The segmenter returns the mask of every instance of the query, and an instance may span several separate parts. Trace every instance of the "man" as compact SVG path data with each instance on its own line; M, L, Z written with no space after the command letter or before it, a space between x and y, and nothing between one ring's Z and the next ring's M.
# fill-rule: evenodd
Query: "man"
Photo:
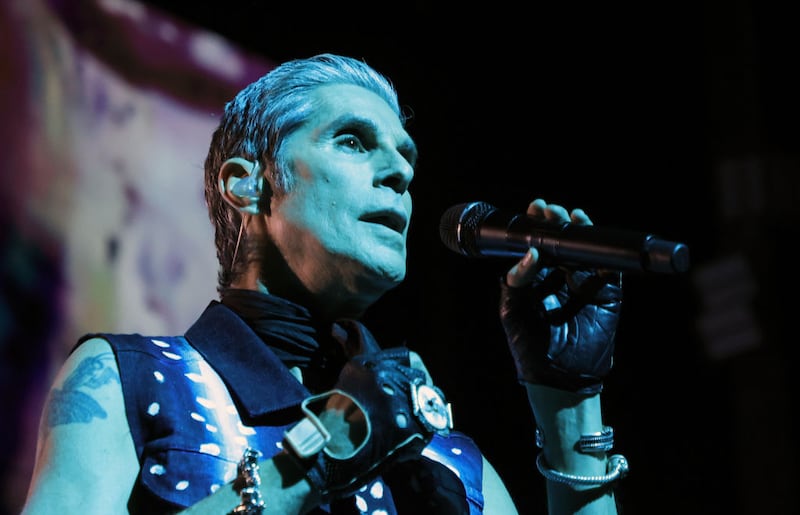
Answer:
M219 295L184 336L92 334L81 339L54 382L42 420L36 467L23 514L206 513L517 513L501 479L472 441L453 427L449 407L416 353L404 348L382 349L358 319L367 308L406 277L406 236L412 209L409 188L418 154L390 82L360 60L327 54L285 63L246 88L227 105L206 160L206 195L220 264ZM501 281L501 317L522 384L528 391L543 451L538 464L549 485L546 505L551 513L616 513L613 486L628 468L621 456L606 457L614 436L601 420L599 391L610 366L621 291L595 273L546 269L537 265L538 251L533 248ZM531 217L589 225L586 214L536 200L527 209Z

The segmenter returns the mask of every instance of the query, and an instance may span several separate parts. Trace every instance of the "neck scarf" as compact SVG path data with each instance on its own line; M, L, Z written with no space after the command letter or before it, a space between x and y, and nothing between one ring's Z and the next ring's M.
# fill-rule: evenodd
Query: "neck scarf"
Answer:
M303 372L303 384L312 392L325 391L333 386L343 365L350 356L371 348L377 348L377 344L368 332L357 321L343 320L333 323L316 321L306 308L282 298L252 290L242 289L227 289L222 292L221 302L239 315L288 368L297 367Z

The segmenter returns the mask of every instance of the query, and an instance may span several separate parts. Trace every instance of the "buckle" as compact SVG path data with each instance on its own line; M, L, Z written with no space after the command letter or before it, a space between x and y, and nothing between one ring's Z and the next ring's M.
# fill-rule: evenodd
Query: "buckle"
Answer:
M311 457L323 450L323 449L331 439L331 435L318 418L311 411L306 411L307 416L293 427L284 433L284 441L297 456L304 459ZM306 405L304 402L303 406L305 410Z
M421 379L411 382L411 396L413 412L423 426L429 431L437 433L443 436L447 436L453 427L453 421L451 404L446 402L442 391L437 387L423 383Z

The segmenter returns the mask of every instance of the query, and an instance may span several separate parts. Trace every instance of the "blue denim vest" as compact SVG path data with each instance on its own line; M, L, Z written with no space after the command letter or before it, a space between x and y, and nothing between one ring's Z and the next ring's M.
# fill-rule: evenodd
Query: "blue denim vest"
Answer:
M93 334L84 336L80 341L99 336L110 342L116 356L129 424L141 468L129 505L130 513L168 513L193 504L234 479L238 462L247 447L257 448L268 457L281 451L284 431L300 419L299 403L310 393L238 316L223 305L214 300L184 336L155 337L136 334ZM481 514L483 509L481 452L470 438L456 431L447 437L436 436L423 452L424 456L443 465L458 478L466 496L470 515ZM347 509L323 507L316 513L398 514L390 487L379 477L363 487L345 505Z

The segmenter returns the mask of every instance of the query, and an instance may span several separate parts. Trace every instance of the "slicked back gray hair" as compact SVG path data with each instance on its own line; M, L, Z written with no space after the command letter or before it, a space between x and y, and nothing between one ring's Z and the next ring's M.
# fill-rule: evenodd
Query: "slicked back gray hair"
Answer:
M227 103L219 124L212 137L208 154L205 161L205 197L214 231L219 266L217 290L227 288L239 272L237 265L248 247L245 234L240 235L241 215L237 210L226 203L219 193L217 182L220 167L230 157L239 157L258 162L262 170L266 171L274 185L274 190L263 195L282 195L293 187L292 169L283 151L283 141L306 122L312 110L311 94L316 87L334 84L347 84L361 86L383 98L394 111L404 125L406 120L399 105L397 93L389 80L363 61L348 57L325 53L308 58L288 61L278 66L240 91L233 100ZM237 263L232 262L238 244Z

